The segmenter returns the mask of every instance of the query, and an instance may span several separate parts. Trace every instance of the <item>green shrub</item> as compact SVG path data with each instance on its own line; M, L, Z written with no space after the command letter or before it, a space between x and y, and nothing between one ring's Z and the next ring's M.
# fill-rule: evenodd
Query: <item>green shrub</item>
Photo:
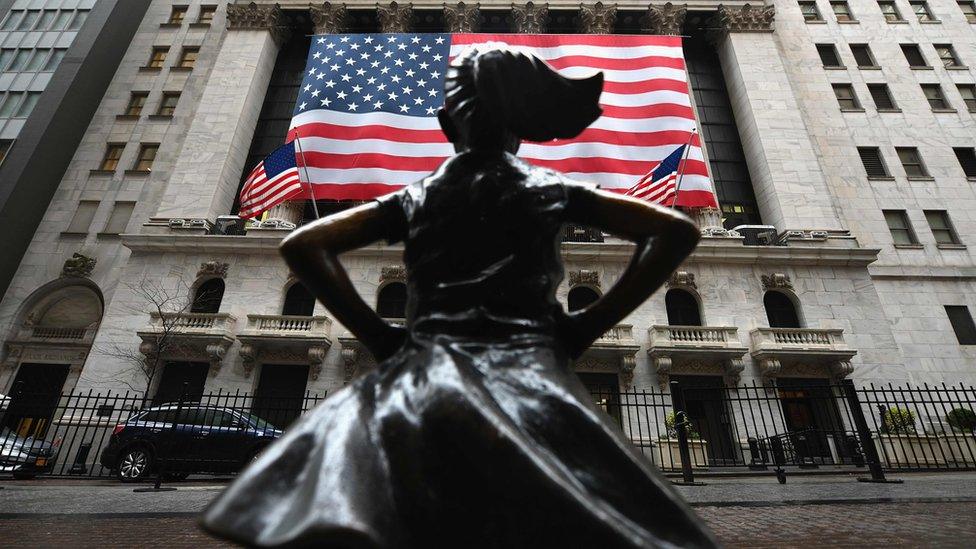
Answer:
M667 438L677 438L677 429L675 423L675 412L669 412L665 418L667 433ZM700 435L696 430L691 422L687 420L686 431L688 439L701 439Z
M966 408L957 408L952 410L947 414L946 419L949 425L955 430L972 433L976 428L976 412Z
M909 409L894 407L884 410L882 417L883 423L882 428L885 433L896 434L907 434L916 433L915 420L915 413Z

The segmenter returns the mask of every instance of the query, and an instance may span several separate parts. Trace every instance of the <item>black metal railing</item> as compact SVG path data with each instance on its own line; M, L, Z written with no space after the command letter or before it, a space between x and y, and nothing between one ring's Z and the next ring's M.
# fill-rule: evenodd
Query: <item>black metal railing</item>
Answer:
M786 379L728 387L698 377L688 381L673 381L667 390L592 390L594 401L646 458L666 472L681 473L689 481L695 472L730 470L796 470L810 468L870 471L873 478L883 480L885 471L976 470L976 388L961 386L857 386L848 380L837 384L814 380ZM87 392L60 394L13 394L6 410L0 411L0 475L106 477L119 476L126 458L130 467L138 459L126 451L143 448L146 470L135 478L180 478L190 474L233 474L299 417L322 400L325 395L282 396L220 392L158 404L135 393Z

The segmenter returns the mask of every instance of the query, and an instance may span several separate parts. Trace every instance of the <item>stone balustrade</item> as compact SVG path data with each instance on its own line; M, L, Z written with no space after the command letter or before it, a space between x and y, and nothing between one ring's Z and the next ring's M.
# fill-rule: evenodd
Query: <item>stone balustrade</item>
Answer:
M605 345L609 346L620 345L636 345L633 333L633 325L620 324L611 328L596 341L593 345Z
M325 316L268 315L260 315L248 314L246 332L256 332L267 335L300 336L305 334L315 337L320 337L329 333L331 326L331 320Z
M667 385L671 373L681 373L689 367L714 369L714 373L726 375L736 384L744 367L743 357L748 350L739 340L737 327L723 326L688 326L654 325L648 329L649 341L648 354L663 387Z
M228 313L165 313L151 312L150 317L150 327L157 330L164 330L183 333L197 333L213 331L232 331L236 323L236 318Z
M671 345L677 346L700 347L704 345L732 346L740 347L736 327L681 326L655 325L649 329L649 337L652 347L657 347Z
M796 348L802 349L807 348L846 349L846 344L844 340L842 329L787 328L755 328L751 333L753 349L774 349L779 348L783 349Z
M29 337L33 339L40 339L49 340L53 339L74 340L82 340L87 339L93 334L94 330L90 328L74 328L54 327L34 326L29 329Z
M839 377L845 377L854 371L851 360L858 352L849 348L844 338L843 330L838 328L766 328L762 327L751 330L751 354L758 364L762 374L768 378L779 374L785 366L806 368L815 367L826 368L830 374Z

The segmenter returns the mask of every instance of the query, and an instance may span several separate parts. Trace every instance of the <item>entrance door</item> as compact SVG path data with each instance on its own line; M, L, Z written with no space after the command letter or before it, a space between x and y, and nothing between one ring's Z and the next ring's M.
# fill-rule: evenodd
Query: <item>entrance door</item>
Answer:
M798 461L824 463L833 461L828 438L832 438L837 442L843 440L844 433L836 401L832 393L827 379L807 378L778 378L777 385L785 422ZM844 444L835 444L838 451L843 452Z
M261 372L251 412L280 429L286 428L302 413L303 401L306 389L309 371L309 365L292 365L264 364L261 368Z
M155 395L154 404L177 403L183 395L185 402L199 402L203 395L209 364L205 362L192 362L170 361L165 364ZM184 397L184 384L186 392Z
M11 429L20 436L42 438L46 433L57 407L69 369L68 364L54 364L22 363L11 389L11 401L3 420L3 425Z
M605 373L594 373L577 373L578 377L590 393L597 406L604 410L607 414L611 416L618 425L621 423L620 397L619 386L619 379L617 374Z
M693 427L703 441L707 442L707 454L710 462L719 465L731 465L736 463L738 452L732 441L730 418L722 376L695 376L673 375L670 379L678 381L683 393L686 410Z

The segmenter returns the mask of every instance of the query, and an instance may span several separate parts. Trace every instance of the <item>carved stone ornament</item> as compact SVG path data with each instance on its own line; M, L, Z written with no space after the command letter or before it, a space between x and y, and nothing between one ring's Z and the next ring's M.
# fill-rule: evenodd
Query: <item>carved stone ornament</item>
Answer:
M697 289L697 285L695 279L695 275L686 271L675 271L666 282L666 288L686 288Z
M210 365L209 375L212 377L216 376L220 369L227 352L229 344L224 343L215 343L206 345L206 352Z
M345 28L348 14L347 9L345 4L331 4L329 1L319 5L309 5L310 15L314 25L314 30L315 34L333 34L342 32Z
M762 376L766 378L774 377L779 374L782 369L782 365L779 359L773 358L764 358L759 361L759 368Z
M852 374L854 370L854 365L849 361L839 361L831 364L830 369L831 373L838 378L845 378Z
M480 4L468 5L463 2L459 2L456 4L443 3L444 16L448 32L459 32L470 33L477 32L479 23L480 13Z
M285 42L290 34L290 30L279 4L258 4L252 1L248 4L227 4L227 30L266 30L270 32L272 37L279 46Z
M310 365L310 373L312 381L317 381L321 374L322 369L327 353L327 348L319 346L313 346L308 349L307 353L308 361Z
M76 252L68 259L64 262L60 277L89 278L97 262L97 259L88 257L82 254Z
M741 378L741 374L745 368L745 362L740 358L732 358L725 362L725 372L729 380L730 385L734 387L738 385Z
M580 16L581 28L584 33L593 34L612 34L617 10L615 3L607 6L601 2L597 2L591 5L583 4L580 5Z
M739 7L727 7L720 4L716 14L711 23L726 32L772 32L774 27L775 5L766 5L756 8L749 4Z
M229 264L225 262L211 261L201 263L200 267L197 273L197 277L212 277L225 278L229 267Z
M764 290L777 289L793 290L793 285L788 275L780 273L774 273L770 275L762 275L761 278Z
M409 31L413 13L412 8L412 4L401 5L394 1L387 5L376 4L377 14L380 22L381 32L388 33L401 33Z
M586 270L569 271L569 284L571 288L579 285L585 285L600 288L600 276L598 271Z
M391 281L402 282L406 282L406 269L402 266L384 266L381 270L380 282L382 283Z
M243 343L240 348L239 352L242 362L244 377L249 379L257 362L257 356L258 352L254 345L247 343Z
M547 28L548 8L548 4L537 5L532 2L528 2L522 5L512 4L512 12L515 30L517 33L545 33Z
M687 5L676 6L669 2L663 5L658 5L652 4L648 6L648 10L643 20L643 27L645 31L650 34L661 35L681 35L682 29L687 11Z

